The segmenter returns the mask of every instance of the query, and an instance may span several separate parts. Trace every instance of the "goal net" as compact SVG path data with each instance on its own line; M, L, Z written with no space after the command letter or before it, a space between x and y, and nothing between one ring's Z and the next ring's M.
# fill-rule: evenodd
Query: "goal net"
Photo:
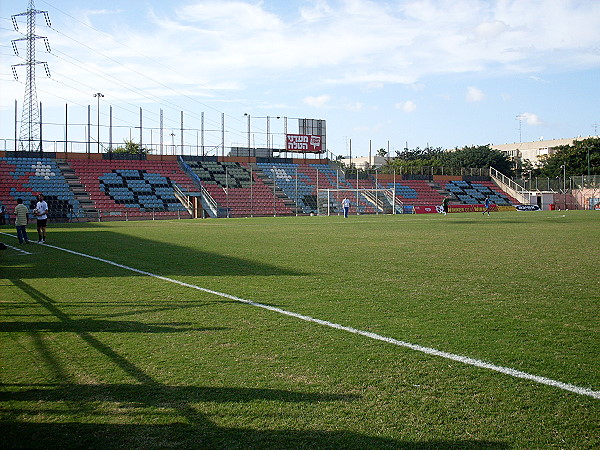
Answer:
M394 189L318 189L317 196L317 210L319 215L343 215L343 209L342 202L346 197L350 202L350 214L403 214L403 202L396 198Z

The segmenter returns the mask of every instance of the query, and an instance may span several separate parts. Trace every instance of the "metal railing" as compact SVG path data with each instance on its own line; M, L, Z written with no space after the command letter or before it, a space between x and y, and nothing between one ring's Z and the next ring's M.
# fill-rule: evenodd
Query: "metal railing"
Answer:
M214 218L218 216L219 205L209 192L203 185L201 180L198 176L192 169L185 161L182 156L178 156L179 165L186 174L191 177L195 184L199 188L200 194L200 198L201 204L203 209L208 212L209 216Z
M181 189L176 183L173 183L173 188L175 196L189 213L190 215L195 216L194 212L195 208L194 205L190 200L190 199Z
M525 190L523 186L522 186L492 167L489 167L489 175L501 188L504 191L521 203L526 203L529 201L524 194Z

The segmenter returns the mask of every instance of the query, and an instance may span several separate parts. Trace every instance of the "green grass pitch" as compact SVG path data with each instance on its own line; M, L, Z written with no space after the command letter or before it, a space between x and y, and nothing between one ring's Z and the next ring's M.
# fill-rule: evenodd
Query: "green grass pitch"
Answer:
M584 392L600 392L600 213L591 210L481 214L313 217L49 224L47 245L18 245L13 227L0 227L0 240L11 246L0 255L0 431L4 448L468 448L598 448L600 444L600 398L436 356L239 301L235 298L401 341L475 359L581 388Z

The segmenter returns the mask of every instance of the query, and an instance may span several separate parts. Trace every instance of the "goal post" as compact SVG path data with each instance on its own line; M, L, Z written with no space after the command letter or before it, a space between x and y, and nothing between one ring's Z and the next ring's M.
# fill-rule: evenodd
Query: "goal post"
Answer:
M342 201L346 198L350 201L351 205L350 210L350 214L402 214L404 209L402 201L396 198L394 189L362 189L318 189L317 194L317 207L318 215L330 216L331 215L343 215Z

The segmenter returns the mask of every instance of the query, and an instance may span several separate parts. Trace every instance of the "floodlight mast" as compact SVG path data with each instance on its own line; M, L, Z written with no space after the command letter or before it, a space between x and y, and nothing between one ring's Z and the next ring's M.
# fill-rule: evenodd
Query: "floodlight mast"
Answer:
M37 14L44 14L47 25L51 27L49 16L47 11L40 11L35 9L34 4L34 0L29 0L29 5L26 12L18 14L12 16L13 25L16 31L19 31L16 18L20 16L27 16L27 30L26 37L11 41L15 55L19 56L18 49L16 42L23 41L27 41L27 54L25 63L12 65L13 75L18 81L16 67L21 66L26 66L26 82L22 113L22 117L20 131L20 140L19 149L26 151L42 151L41 135L40 110L37 100L37 94L35 80L35 66L39 64L43 64L48 77L51 77L47 62L37 61L35 57L35 43L37 39L43 39L45 43L46 51L51 52L47 37L35 35L35 18Z

